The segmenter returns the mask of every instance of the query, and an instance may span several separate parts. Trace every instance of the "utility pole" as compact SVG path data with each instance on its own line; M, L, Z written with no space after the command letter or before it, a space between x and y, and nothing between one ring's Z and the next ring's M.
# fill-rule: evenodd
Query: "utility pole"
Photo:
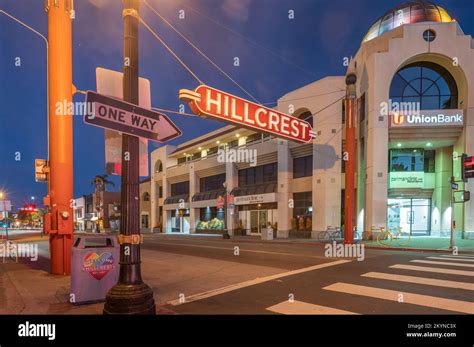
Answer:
M122 134L122 163L121 186L121 220L119 241L120 245L120 270L119 281L107 294L103 314L155 314L156 310L153 293L150 287L143 282L141 274L140 244L142 240L139 227L139 137ZM139 0L123 0L124 6L123 14L124 22L124 54L123 95L124 101L137 105L139 101L139 74L138 40L139 12Z
M355 74L351 73L346 78L346 96L344 100L345 104L346 142L346 147L347 159L345 167L345 210L344 233L344 244L352 244L354 240L354 220L355 198L355 84L357 79Z
M49 226L47 231L50 235L51 273L55 274L66 275L70 274L71 264L71 251L73 240L73 211L71 203L73 196L73 129L72 117L65 109L63 114L56 114L56 107L58 103L69 105L72 101L72 19L73 15L72 2L67 0L47 0L45 7L48 17L48 47L49 130L49 170L48 195L45 199L45 205L49 206L49 212L45 217L46 224Z

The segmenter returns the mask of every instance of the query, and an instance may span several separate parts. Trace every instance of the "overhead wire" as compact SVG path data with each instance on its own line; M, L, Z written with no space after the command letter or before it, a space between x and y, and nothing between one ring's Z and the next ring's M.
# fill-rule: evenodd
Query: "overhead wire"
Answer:
M202 56L217 69L245 93L255 101L260 104L257 98L256 98L246 89L242 86L218 65L207 55L192 42L165 18L145 0L143 3L156 15L183 39Z

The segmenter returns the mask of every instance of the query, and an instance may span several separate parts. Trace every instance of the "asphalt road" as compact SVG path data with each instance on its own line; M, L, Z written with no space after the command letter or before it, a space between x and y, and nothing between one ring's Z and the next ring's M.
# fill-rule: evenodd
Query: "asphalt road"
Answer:
M455 313L474 314L474 255L455 256L447 254L433 253L384 251L365 249L364 260L359 261L355 258L326 257L324 244L285 244L252 242L206 238L147 236L143 249L245 264L267 266L281 269L281 273L265 276L196 294L171 302L165 307L178 313L205 314L245 314L293 313L364 314L450 314Z

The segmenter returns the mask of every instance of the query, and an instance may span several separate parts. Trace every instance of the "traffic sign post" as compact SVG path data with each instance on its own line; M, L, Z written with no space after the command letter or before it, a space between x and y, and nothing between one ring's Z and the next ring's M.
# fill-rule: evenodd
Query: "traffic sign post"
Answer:
M86 107L87 111L84 116L84 122L88 124L108 129L115 130L133 136L146 138L150 140L161 142L168 141L181 135L182 133L172 121L164 114L146 109L125 101L96 93L92 91L88 91L86 97L87 104L91 104L93 107Z
M194 90L181 89L179 92L179 98L184 101L188 102L190 107L195 114L202 116L206 116L243 127L269 134L299 143L307 143L317 136L312 130L311 124L306 121L280 112L274 109L263 106L238 97L205 85L200 85Z

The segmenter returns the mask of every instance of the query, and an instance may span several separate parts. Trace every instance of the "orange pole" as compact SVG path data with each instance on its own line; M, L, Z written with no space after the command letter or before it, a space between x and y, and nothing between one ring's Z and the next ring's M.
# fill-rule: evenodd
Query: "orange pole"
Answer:
M71 0L46 0L46 10L48 17L48 36L49 50L48 54L49 102L49 183L48 187L50 214L50 239L51 273L55 274L66 275L70 274L71 262L71 251L73 239L73 211L71 202L73 198L73 138L72 115L67 113L67 108L58 114L56 106L60 103L67 106L72 100L72 37Z
M345 99L346 125L346 149L348 160L346 161L345 172L345 210L344 233L344 244L352 244L354 236L354 226L355 192L355 115L354 117L355 97L352 95L347 95Z

